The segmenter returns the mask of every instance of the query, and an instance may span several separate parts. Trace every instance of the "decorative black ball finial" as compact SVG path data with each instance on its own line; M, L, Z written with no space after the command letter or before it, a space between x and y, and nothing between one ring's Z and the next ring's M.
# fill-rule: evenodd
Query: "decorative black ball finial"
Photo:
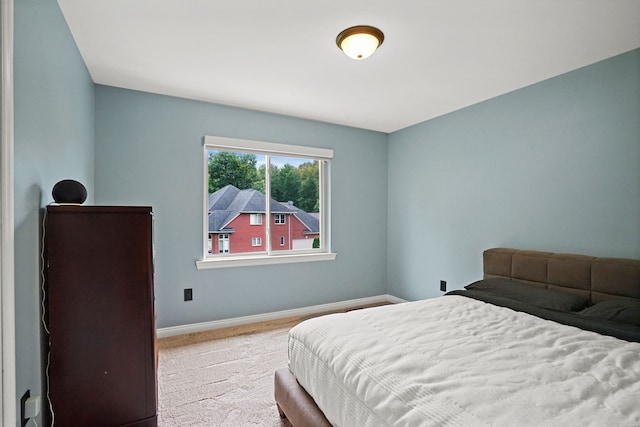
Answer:
M62 180L55 184L52 190L52 195L55 202L61 204L81 204L87 199L87 191L83 184L77 181L69 179Z

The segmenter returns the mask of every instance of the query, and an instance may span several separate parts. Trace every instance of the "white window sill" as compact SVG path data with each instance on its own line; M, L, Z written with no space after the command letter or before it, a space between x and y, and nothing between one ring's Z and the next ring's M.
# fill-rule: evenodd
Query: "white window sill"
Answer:
M237 267L283 264L320 261L330 261L335 260L337 253L314 253L310 254L278 255L266 256L268 255L251 256L225 256L218 258L212 258L196 261L195 263L198 270L218 268Z

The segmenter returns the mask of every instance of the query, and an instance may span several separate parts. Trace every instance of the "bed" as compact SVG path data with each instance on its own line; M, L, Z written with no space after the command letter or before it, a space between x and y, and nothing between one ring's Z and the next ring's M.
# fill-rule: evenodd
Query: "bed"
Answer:
M605 258L493 247L483 252L483 279L441 297L329 315L307 320L292 328L289 334L289 365L275 372L275 398L279 413L295 427L344 426L565 426L640 426L640 260Z

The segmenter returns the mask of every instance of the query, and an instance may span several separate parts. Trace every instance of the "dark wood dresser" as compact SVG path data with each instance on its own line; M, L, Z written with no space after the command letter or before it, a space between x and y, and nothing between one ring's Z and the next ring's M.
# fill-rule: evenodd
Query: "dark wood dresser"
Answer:
M44 234L44 260L45 319L49 332L49 391L55 426L68 427L157 427L156 338L155 323L153 271L152 211L150 207L64 206L48 206L45 213Z

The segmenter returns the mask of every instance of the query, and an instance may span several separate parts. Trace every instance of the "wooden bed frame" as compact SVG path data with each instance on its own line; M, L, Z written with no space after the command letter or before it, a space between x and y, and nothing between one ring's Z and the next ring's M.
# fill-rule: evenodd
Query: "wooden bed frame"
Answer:
M483 266L484 278L501 277L545 288L587 296L593 304L611 298L620 298L640 301L640 260L616 258L606 258L581 255L519 250L504 248L493 248L483 252ZM281 368L275 372L275 398L280 417L288 419L294 427L330 427L331 425L311 397L299 384L288 368Z

